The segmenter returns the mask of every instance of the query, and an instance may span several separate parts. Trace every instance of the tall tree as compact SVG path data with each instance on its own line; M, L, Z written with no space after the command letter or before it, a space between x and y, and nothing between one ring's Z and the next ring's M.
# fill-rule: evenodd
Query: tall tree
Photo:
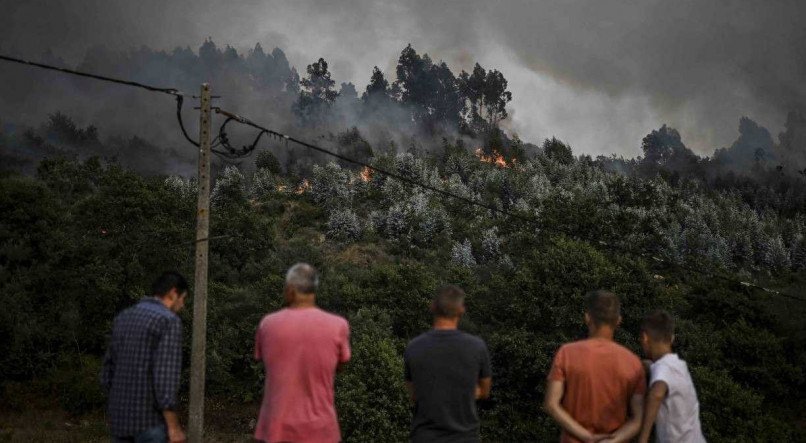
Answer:
M464 112L464 116L466 123L475 133L482 125L481 108L483 110L484 92L486 77L486 71L476 62L472 74L462 71L458 80L460 92L465 103Z
M410 44L401 52L396 71L397 79L393 87L397 98L402 104L409 106L413 121L421 125L426 131L433 132L440 126L444 127L457 126L459 122L460 112L462 106L456 78L445 63L434 64L427 54L419 56Z
M654 130L642 139L642 149L644 153L644 162L655 165L664 165L678 154L688 150L682 142L679 132L675 129L671 128L664 124L659 130Z
M388 98L390 93L389 83L385 78L383 72L375 65L370 81L362 97L363 102L378 101Z
M354 84L351 82L341 82L340 89L338 93L338 97L346 99L357 100L358 98L357 91Z
M512 100L512 96L511 92L507 91L507 82L502 73L496 70L488 71L484 82L483 93L483 103L485 114L485 118L488 124L488 130L497 129L499 122L507 117L506 105Z
M430 90L428 82L431 60L426 56L421 58L410 44L401 52L396 69L397 79L395 83L395 89L397 93L397 99L402 103L411 106L413 120L420 123L428 113L427 104Z
M285 88L286 92L292 94L296 95L300 93L300 78L296 68L292 67L288 76L285 80Z
M472 131L489 135L496 131L501 120L507 117L506 105L512 100L512 94L507 89L507 82L502 73L496 70L487 71L476 62L472 74L463 71L458 78L459 88L464 106L463 111L465 122Z
M449 127L455 127L459 122L462 105L459 92L456 78L450 70L445 62L430 66L430 77L432 88L432 93L428 102L429 114L426 120L426 126L432 133L438 126Z
M318 122L324 117L326 112L333 103L338 95L338 92L334 89L335 81L331 79L331 75L329 71L327 62L321 57L317 62L307 66L307 76L300 81L301 87L298 100L294 107L295 112L305 124L310 124Z

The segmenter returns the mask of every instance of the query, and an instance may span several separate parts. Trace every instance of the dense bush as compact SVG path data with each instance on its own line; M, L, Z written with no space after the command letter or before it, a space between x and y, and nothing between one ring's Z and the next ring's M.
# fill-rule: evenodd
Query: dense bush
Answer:
M468 314L460 327L485 338L492 354L494 377L493 398L481 405L482 435L490 441L543 441L555 439L559 430L540 410L545 376L553 354L561 343L585 336L581 318L584 291L608 287L623 297L624 323L616 338L637 352L638 321L650 308L668 308L680 319L676 348L689 363L700 395L704 430L710 441L786 441L804 438L796 419L806 405L804 306L783 301L739 285L685 271L692 266L744 279L760 279L767 285L793 292L803 287L804 216L753 208L736 196L685 184L671 185L659 178L641 179L606 172L594 163L541 156L504 168L481 162L465 151L451 150L446 158L409 155L375 157L373 161L406 176L536 218L536 226L413 189L409 184L376 175L368 178L334 163L315 168L308 187L263 167L250 176L231 166L216 179L210 234L221 237L211 243L207 382L209 395L253 405L261 396L262 368L251 359L255 326L264 314L280 308L283 272L296 261L308 261L323 271L319 305L349 318L352 325L353 362L337 378L337 404L346 441L404 441L411 412L402 379L402 351L407 341L429 328L429 299L440 284L457 283L468 292ZM114 314L144 295L150 279L162 269L176 269L191 276L196 183L178 177L146 177L97 161L43 161L36 177L7 175L0 178L0 367L6 397L13 394L21 382L40 380L74 414L97 408L101 400L90 379L103 352ZM672 259L673 265L623 251L637 249ZM189 349L191 318L185 312L186 353ZM597 239L619 248L604 248Z

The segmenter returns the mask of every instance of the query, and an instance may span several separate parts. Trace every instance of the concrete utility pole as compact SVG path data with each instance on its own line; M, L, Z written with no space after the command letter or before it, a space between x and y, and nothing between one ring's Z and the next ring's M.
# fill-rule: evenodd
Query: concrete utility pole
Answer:
M193 315L189 412L188 439L190 443L202 443L203 437L206 360L206 343L208 267L210 189L211 123L211 92L209 84L205 83L201 86L198 187L198 198L195 265L195 276L193 300Z

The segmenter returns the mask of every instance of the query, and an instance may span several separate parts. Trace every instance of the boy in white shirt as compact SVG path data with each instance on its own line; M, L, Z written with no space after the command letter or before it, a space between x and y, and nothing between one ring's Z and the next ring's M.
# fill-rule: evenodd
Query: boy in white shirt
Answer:
M653 362L650 368L650 379L639 442L648 443L654 423L657 443L673 442L698 443L705 442L699 419L699 405L695 389L686 363L671 351L674 338L674 320L667 311L654 311L645 317L641 326L640 340L645 354Z

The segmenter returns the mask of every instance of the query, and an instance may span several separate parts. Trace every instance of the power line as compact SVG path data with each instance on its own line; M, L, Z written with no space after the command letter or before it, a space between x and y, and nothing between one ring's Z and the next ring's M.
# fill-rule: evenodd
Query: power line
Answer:
M263 135L274 136L335 158L364 167L381 174L453 199L528 223L533 223L539 226L539 219L514 213L430 185L400 174L395 173L359 160L353 159L262 126L246 118L224 110L215 106L215 112L228 117L220 128L215 146L223 146L225 150L213 150L213 152L223 157L231 159L245 157L252 153ZM139 88L152 92L159 92L174 96L177 103L176 113L181 132L188 142L199 148L199 143L191 138L186 130L181 113L185 95L175 88L158 87L134 81L115 78L27 60L0 54L0 60L97 80ZM794 300L806 302L806 299L746 281L737 280L727 276L680 264L672 263L644 252L633 251L627 248L600 240L596 244L632 255L640 256L703 275L717 278L746 287L753 288ZM251 145L245 145L239 149L234 148L227 137L225 130L227 124L233 120L260 130ZM555 232L574 237L574 235L555 228ZM216 237L201 240L215 239Z
M227 120L220 130L220 136L222 140L226 140L224 129L228 122L233 121L261 130L252 145L242 147L242 153L247 154L254 150L261 136L265 134L294 143L307 148L356 165L361 166L378 173L456 200L475 206L540 227L540 223L537 218L515 213L463 196L430 185L403 175L375 166L363 161L351 158L262 126L245 117L227 111L218 107L213 107L216 113L226 116ZM670 262L654 255L634 250L601 240L587 241L596 244L631 255L643 257L661 263L706 276L713 277L742 286L757 289L786 298L806 303L806 299L788 293L769 288L747 281L737 280L728 276L681 264ZM555 232L572 237L576 237L576 235L554 228Z
M36 62L0 54L0 60L62 73L112 83L143 89L152 92L157 92L167 94L175 97L177 105L176 114L181 131L186 140L195 146L199 147L199 143L190 137L185 128L182 116L182 111L185 94L174 88L159 87L134 81L110 77L106 76L43 63ZM195 96L190 97L195 98Z
M157 87L129 80L125 80L101 75L92 73L84 72L62 67L21 59L0 54L0 60L37 67L44 69L51 70L78 76L119 84L136 87L154 92L159 92L177 96L183 96L184 94L174 88L169 88Z
M261 126L254 122L246 118L217 107L212 108L218 113L228 117L228 121L233 120L243 124L261 130L260 135L266 134L298 144L302 146L359 166L362 166L386 176L402 181L406 183L426 189L435 193L456 199L464 202L473 205L527 222L538 222L533 218L509 212L491 205L438 188L403 175L380 168L363 161L350 158L329 150Z

